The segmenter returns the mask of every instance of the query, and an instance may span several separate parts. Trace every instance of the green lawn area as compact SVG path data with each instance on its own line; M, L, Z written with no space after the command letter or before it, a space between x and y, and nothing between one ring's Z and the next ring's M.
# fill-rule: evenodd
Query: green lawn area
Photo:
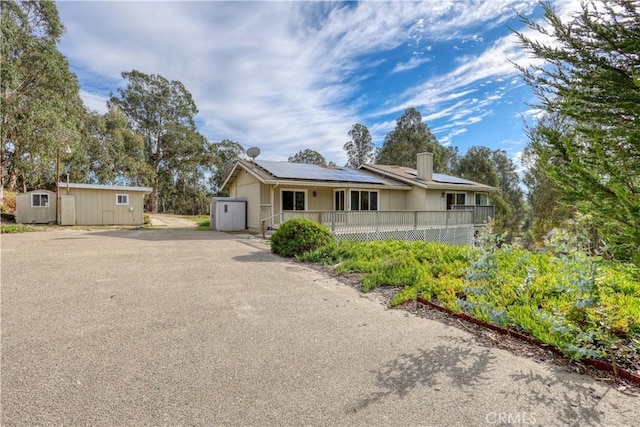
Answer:
M457 312L464 312L484 321L526 333L561 350L572 359L610 357L612 349L616 351L622 348L640 358L640 269L634 266L589 257L577 251L562 255L547 253L533 253L510 246L479 248L424 242L377 241L373 242L335 242L299 257L300 260L332 266L338 273L363 272L362 284L365 291L381 286L399 286L404 287L391 302L394 306L421 296Z

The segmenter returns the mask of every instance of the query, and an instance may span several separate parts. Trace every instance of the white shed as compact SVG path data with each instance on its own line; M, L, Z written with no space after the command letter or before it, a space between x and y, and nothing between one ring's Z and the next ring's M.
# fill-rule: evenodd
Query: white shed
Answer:
M211 230L226 231L239 231L247 229L247 200L242 198L222 197L214 197L211 203L210 210L210 226Z

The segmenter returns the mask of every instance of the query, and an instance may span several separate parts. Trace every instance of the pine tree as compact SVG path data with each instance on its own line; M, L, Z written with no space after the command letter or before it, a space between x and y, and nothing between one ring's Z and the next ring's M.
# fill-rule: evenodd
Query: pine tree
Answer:
M557 185L564 198L573 202L579 211L588 214L616 257L640 263L640 3L630 0L602 0L583 3L581 12L570 19L563 21L553 10L551 4L544 4L544 17L549 25L548 29L530 20L523 18L530 28L552 39L547 45L521 33L516 33L523 48L539 59L543 60L543 64L519 68L526 82L533 88L539 99L539 107L549 114L554 114L572 126L570 131L546 138L534 148L547 177ZM553 130L546 131L543 122L539 128L540 132L552 135Z

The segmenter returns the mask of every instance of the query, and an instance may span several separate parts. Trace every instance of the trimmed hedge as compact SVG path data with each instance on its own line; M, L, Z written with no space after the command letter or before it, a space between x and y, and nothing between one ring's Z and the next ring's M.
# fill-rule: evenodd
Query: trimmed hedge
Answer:
M295 257L316 249L335 240L328 228L320 224L305 218L294 218L283 223L275 233L271 236L271 249L273 253L287 257Z

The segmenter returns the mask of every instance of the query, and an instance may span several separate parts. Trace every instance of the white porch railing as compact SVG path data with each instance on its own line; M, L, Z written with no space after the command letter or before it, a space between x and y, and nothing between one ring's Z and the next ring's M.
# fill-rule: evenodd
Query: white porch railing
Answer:
M474 210L449 210L447 211L284 211L276 221L284 222L290 219L302 217L318 222L326 226L338 239L355 240L372 240L389 239L412 240L425 240L459 244L473 244L474 234Z
M453 208L455 210L473 210L474 214L474 224L478 226L486 224L490 219L495 218L495 206L489 205L454 205Z
M449 210L447 211L284 211L281 215L281 222L294 218L303 217L320 223L326 226L334 233L361 231L375 231L408 230L434 226L442 227L474 224L474 210Z

